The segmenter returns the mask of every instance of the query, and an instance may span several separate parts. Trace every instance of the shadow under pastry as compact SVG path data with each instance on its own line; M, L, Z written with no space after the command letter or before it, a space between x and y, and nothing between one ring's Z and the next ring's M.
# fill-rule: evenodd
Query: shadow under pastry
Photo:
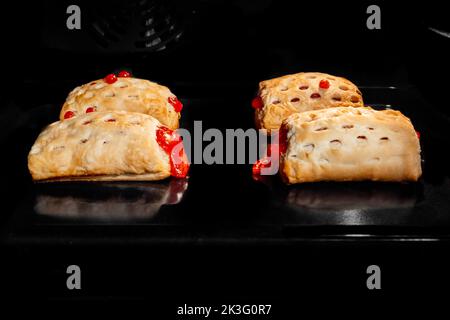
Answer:
M153 220L158 214L162 206L176 204L181 201L188 186L188 179L170 179L169 181L151 182L97 183L64 183L40 185L37 192L34 208L38 214L49 217L74 221L79 220L93 222L127 222Z

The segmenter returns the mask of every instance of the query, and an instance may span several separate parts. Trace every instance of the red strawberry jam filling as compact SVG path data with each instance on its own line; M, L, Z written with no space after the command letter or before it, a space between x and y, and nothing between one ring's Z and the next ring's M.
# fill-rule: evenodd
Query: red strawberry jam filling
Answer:
M330 86L330 84L328 80L321 80L319 83L319 87L322 89L328 89Z
M261 97L258 96L256 97L252 100L251 105L254 109L261 109L263 106L263 102L261 98Z
M287 129L283 124L280 128L278 136L279 149L279 153L282 154L283 154L286 152L287 148Z
M168 154L170 159L171 175L175 177L182 178L186 177L190 166L186 155L183 146L181 137L177 133L167 127L159 126L156 132L156 139L161 148Z
M187 176L189 169L189 163L187 159L187 157L181 144L180 143L179 147L175 147L172 151L170 155L170 157L171 175L178 178L183 178Z
M169 96L168 101L174 108L176 112L181 112L182 108L183 108L183 104L179 101L177 97L170 97Z
M253 175L260 175L261 173L261 169L263 168L267 168L271 166L271 158L266 156L258 160L253 164L252 171Z
M118 74L118 77L131 77L131 73L127 71L123 70L124 71L120 71Z
M170 153L176 144L177 145L180 141L181 143L181 138L172 130L166 127L162 126L159 126L156 132L156 138L158 143L163 149L166 153Z
M97 111L96 110L96 108L94 107L89 107L86 109L86 113L89 113Z
M267 146L267 155L260 159L255 162L252 168L253 175L261 175L261 168L267 168L271 167L272 161L279 161L279 156L285 153L287 149L287 129L282 125L278 133L275 137L275 141Z
M66 113L65 111L64 118L64 119L68 119L74 117L75 115L76 114L72 111L67 111Z
M108 74L104 79L105 82L109 84L112 84L116 82L117 80L117 76L114 74Z

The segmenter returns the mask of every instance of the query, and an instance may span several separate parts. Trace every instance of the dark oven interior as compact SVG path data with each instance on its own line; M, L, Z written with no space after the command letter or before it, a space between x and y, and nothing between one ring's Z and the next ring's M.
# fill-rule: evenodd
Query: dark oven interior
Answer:
M356 3L324 2L280 1L167 1L147 0L131 1L78 1L82 11L83 29L75 31L66 28L64 12L71 1L38 1L27 4L27 10L21 10L22 2L12 3L4 20L2 105L0 109L2 159L4 180L0 185L2 198L2 243L10 245L44 246L76 244L98 248L105 244L162 245L179 244L290 244L300 241L377 241L411 239L446 239L450 234L450 186L447 150L450 146L448 131L450 124L446 93L448 83L450 44L450 25L440 4L421 5L382 1L381 30L369 30L366 26L368 0ZM68 92L78 85L122 69L130 70L135 76L162 83L174 90L185 105L181 126L192 130L195 120L203 120L203 128L253 128L253 113L250 104L260 80L301 71L318 71L345 76L362 89L366 104L378 109L393 108L400 110L411 119L421 136L424 175L418 183L323 183L286 187L277 178L253 179L250 165L192 165L189 179L146 183L87 183L33 184L27 169L27 153L44 125L57 120L58 112Z

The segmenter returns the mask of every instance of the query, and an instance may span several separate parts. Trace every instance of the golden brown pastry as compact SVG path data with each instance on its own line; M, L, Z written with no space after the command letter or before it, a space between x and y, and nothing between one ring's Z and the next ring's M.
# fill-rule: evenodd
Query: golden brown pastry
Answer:
M182 108L182 104L170 90L166 87L150 81L146 80L128 77L117 77L112 74L103 79L95 80L74 89L68 96L61 110L60 115L61 120L91 112L98 111L121 111L136 112L151 115L163 124L173 130L179 127L180 112Z
M313 110L335 107L347 106L360 107L364 106L362 95L358 88L347 79L323 73L309 72L305 73L298 73L260 82L258 96L252 101L252 105L255 109L255 123L257 128L270 130L279 128L283 120L294 113Z
M28 157L28 167L34 180L158 180L166 178L172 175L180 177L186 176L189 166L182 145L181 138L171 130L163 126L154 118L148 115L121 111L112 112L94 112L50 124L39 136L32 147Z
M421 175L420 144L413 126L408 118L398 111L390 110L377 111L370 108L339 107L293 114L285 120L280 130L280 148L283 152L280 161L280 172L283 179L287 184L328 180L339 181L368 180L393 181L416 181Z

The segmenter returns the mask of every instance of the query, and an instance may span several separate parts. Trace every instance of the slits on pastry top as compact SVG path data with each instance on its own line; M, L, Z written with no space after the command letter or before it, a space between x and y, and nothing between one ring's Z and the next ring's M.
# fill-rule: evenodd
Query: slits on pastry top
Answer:
M348 106L349 107L340 107L303 112L294 114L284 120L284 123L288 125L288 127L302 127L309 126L323 120L341 122L350 117L359 117L359 121L367 122L372 120L383 121L388 123L392 122L398 125L408 126L406 127L413 129L413 126L409 118L408 118L399 111L390 109L386 110L376 110L369 107L361 107L357 108Z
M158 121L152 117L144 114L116 111L91 113L71 119L56 122L51 124L39 135L28 156L28 165L34 180L89 175L110 175L159 173L163 176L170 176L170 167L169 156L158 144L156 137L157 129L160 125Z
M281 142L286 144L286 151L282 159L286 176L293 181L297 180L312 181L318 177L331 177L352 180L367 179L396 180L417 180L421 174L420 145L419 141L411 121L399 111L389 110L378 111L370 108L339 107L293 114L283 121L282 129L285 133L285 141Z
M166 87L150 81L142 79L127 77L120 77L113 83L109 84L103 79L95 80L74 89L68 96L64 104L60 113L60 119L68 118L67 114L73 113L73 117L91 112L104 111L122 111L135 112L147 114L152 116L159 120L162 124L172 129L178 128L178 120L180 116L179 112L182 106L174 94Z
M410 136L413 143L420 147L418 141L414 128L410 120L399 111L393 110L386 110L378 111L368 107L355 108L353 107L339 107L335 108L325 109L292 114L283 121L283 128L286 133L288 153L290 148L298 148L299 144L306 143L308 139L323 143L324 135L338 139L342 136L354 137L356 140L352 142L352 146L358 146L357 142L372 142L377 139L381 141L390 141L390 135L395 135L400 134ZM324 141L328 143L332 141Z
M306 73L298 73L260 82L258 95L261 100L260 107L256 108L256 121L258 126L268 129L278 129L282 121L292 113L333 107L346 106L361 107L364 105L362 95L360 91L355 84L344 78L338 77L323 73L311 72Z

